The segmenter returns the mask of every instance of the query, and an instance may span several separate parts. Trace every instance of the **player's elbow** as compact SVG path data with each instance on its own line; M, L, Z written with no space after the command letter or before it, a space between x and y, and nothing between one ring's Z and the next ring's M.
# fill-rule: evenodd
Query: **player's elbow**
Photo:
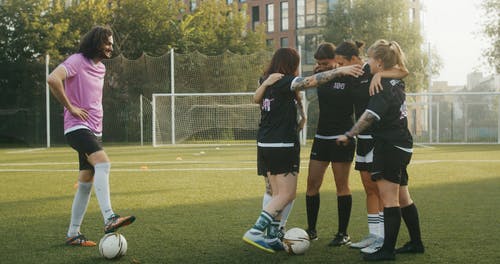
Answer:
M48 83L50 88L53 89L57 84L58 83L62 81L60 80L52 74L50 74L47 79L47 83Z

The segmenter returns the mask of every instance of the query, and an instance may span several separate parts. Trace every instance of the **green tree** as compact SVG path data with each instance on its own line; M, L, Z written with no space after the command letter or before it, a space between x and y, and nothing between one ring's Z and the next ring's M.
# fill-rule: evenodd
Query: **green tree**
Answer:
M23 61L31 62L35 61L46 53L54 53L55 56L59 55L58 48L67 46L72 44L66 34L69 27L69 20L65 18L55 19L53 14L61 11L62 7L55 2L52 6L50 0L39 0L13 1L6 0L1 7L1 11L0 32L2 48L0 52L0 61L18 62Z
M406 64L411 74L405 79L409 91L421 91L427 87L429 75L429 60L428 51L422 48L423 41L419 27L416 23L410 21L409 14L408 0L396 0L390 1L390 5L384 0L372 0L368 1L360 0L340 0L335 4L333 12L327 19L327 25L324 31L325 40L333 43L338 44L345 40L363 40L368 47L378 39L384 39L397 41L403 49L407 57ZM434 75L439 69L441 64L438 55L432 55L432 63L431 68Z
M147 0L143 1L129 0L122 0L117 2L114 12L114 17L112 23L115 36L115 50L128 58L137 58L141 56L143 52L157 56L162 55L168 52L171 46L175 46L178 41L176 38L176 29L182 10L185 6L182 1L170 0Z
M182 33L189 33L187 34L181 34L183 43L184 44L179 46L181 52L187 52L195 50L208 55L214 55L221 54L228 50L234 53L243 54L248 54L265 49L265 39L264 28L260 27L255 31L247 30L248 17L246 14L246 5L244 5L240 11L236 2L229 6L225 1L211 0L201 2L192 14L185 15L182 23L186 24Z
M484 14L483 16L483 33L490 42L489 47L484 51L484 55L486 56L489 63L494 69L496 73L500 73L500 0L484 0L481 5Z

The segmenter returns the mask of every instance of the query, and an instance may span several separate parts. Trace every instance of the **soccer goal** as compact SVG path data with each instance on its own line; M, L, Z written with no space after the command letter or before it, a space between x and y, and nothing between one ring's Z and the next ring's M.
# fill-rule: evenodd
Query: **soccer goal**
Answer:
M152 136L153 146L157 146L182 143L189 144L232 143L250 143L254 144L256 137L260 115L259 106L253 102L253 93L188 93L182 94L152 94L153 115L152 120Z

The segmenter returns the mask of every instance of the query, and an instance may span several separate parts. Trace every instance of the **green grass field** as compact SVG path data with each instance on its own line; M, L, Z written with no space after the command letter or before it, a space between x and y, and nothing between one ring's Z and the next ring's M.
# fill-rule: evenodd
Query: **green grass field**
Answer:
M337 228L336 197L331 169L325 179L321 192L321 207L318 223L319 240L313 242L308 252L301 256L289 256L285 253L268 254L245 244L241 239L242 235L255 221L260 211L264 186L262 178L256 176L255 146L202 146L156 147L109 147L105 149L112 160L111 185L112 205L116 213L136 215L138 219L134 224L120 231L128 240L128 254L112 263L363 263L359 251L347 248L332 248L326 247ZM418 255L397 255L397 263L500 263L500 172L500 145L480 145L474 146L447 146L417 147L409 168L411 193L419 210L426 253ZM68 225L77 176L76 153L68 147L47 149L1 149L0 172L0 263L109 263L100 256L97 248L68 247L63 244ZM361 239L367 232L366 212L364 203L365 195L357 172L351 171L350 182L353 194L353 205L349 233L354 241ZM305 195L309 146L303 148L297 198L287 226L306 228ZM103 236L103 221L94 193L81 230L87 237L97 241ZM397 245L402 245L409 238L403 222Z

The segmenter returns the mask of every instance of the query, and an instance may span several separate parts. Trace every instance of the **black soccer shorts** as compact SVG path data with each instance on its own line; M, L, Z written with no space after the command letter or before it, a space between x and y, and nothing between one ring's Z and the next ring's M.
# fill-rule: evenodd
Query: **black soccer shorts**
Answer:
M312 160L332 162L352 162L353 160L355 149L356 144L354 140L350 140L347 146L340 144L339 146L336 142L336 138L330 139L325 139L314 137L313 144L311 150L310 159Z
M79 164L79 170L94 170L94 168L88 161L88 156L93 153L102 150L102 144L101 137L98 137L91 132L90 130L86 129L79 129L68 133L64 135L69 145L78 152Z
M258 146L257 153L257 163L258 175L267 176L268 171L272 175L291 173L298 173L300 168L300 144L296 143L294 147L262 147Z
M410 162L412 154L408 152L398 148L393 145L376 141L374 149L373 165L371 173L372 180L377 181L375 180L383 179L400 185L401 186L408 186L408 178L407 167Z

